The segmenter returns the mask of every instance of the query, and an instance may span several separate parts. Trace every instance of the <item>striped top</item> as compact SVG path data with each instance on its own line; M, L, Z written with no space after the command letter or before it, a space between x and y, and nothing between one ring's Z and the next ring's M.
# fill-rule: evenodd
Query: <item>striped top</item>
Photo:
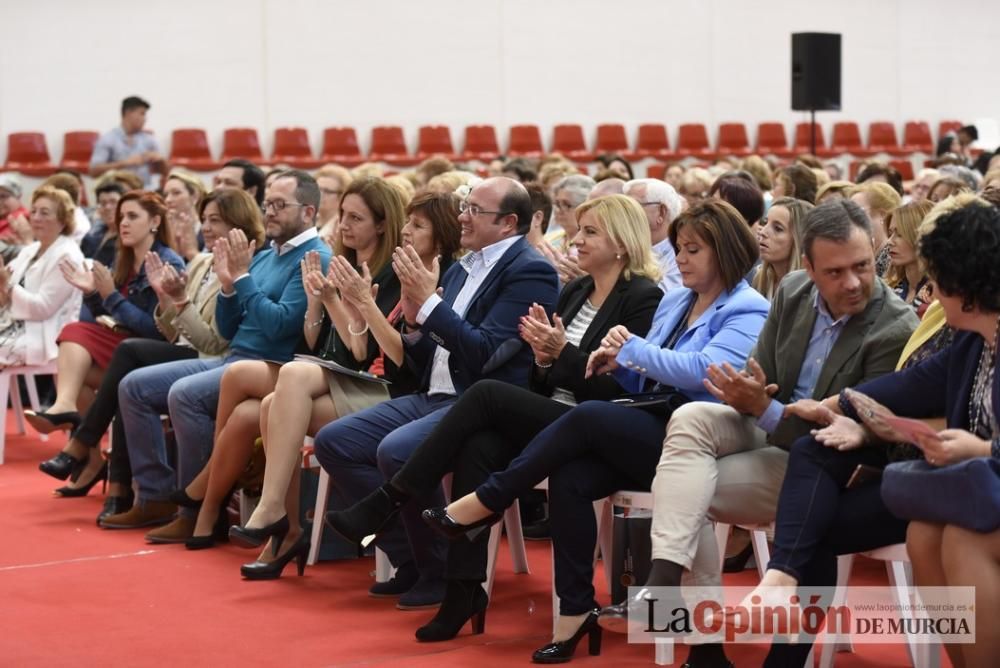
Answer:
M566 336L567 342L579 347L581 340L597 314L598 310L588 299L566 327ZM577 402L573 393L565 389L557 387L553 390L552 399L568 405L575 406Z

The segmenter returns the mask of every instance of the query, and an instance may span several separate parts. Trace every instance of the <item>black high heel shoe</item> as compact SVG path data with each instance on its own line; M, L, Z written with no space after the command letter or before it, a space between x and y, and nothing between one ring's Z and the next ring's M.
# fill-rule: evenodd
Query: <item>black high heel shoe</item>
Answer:
M537 663L563 663L568 661L572 658L577 645L584 635L588 635L588 651L591 656L599 656L601 650L602 630L598 623L598 610L590 611L590 613L573 636L563 641L550 643L535 651L532 656L532 662Z
M67 480L72 474L77 473L83 468L87 460L85 459L79 459L65 452L59 452L53 457L39 464L39 470L59 480Z
M434 642L450 640L456 636L467 621L471 620L473 635L483 634L485 627L486 612L489 602L489 598L478 581L468 581L448 580L445 597L437 613L428 624L418 628L415 633L417 640L423 642Z
M270 562L256 562L242 565L240 571L244 578L250 580L263 580L276 579L280 577L285 567L292 559L296 560L297 571L299 576L303 576L310 548L310 542L308 534L303 532L293 546L284 554Z
M219 542L227 542L229 539L228 526L229 528L229 517L228 508L234 491L230 491L224 499L220 506L218 514L211 533L203 536L193 535L185 541L185 547L190 550L196 550L207 549L215 546Z
M41 434L48 434L60 430L64 430L71 431L76 429L82 421L81 417L78 412L74 411L59 413L47 413L44 411L36 411L28 409L23 412L24 416L29 423Z
M752 541L742 550L738 553L730 557L725 558L723 564L723 573L732 573L741 572L751 567L750 560L754 555Z
M193 499L186 493L186 489L183 488L172 491L167 498L170 502L182 507L196 510L200 509L203 501L202 499Z
M402 494L397 492L394 499L393 492L387 489L387 482L350 508L340 510L330 511L325 514L325 523L349 541L360 544L369 535L378 535L397 514L405 501L401 498Z
M256 548L266 542L268 538L272 538L272 554L276 555L280 550L281 544L289 530L289 521L287 515L283 515L280 519L262 528L254 529L234 525L230 526L228 534L231 541L240 547L249 548Z
M98 472L89 482L77 487L73 487L65 486L54 490L54 494L59 497L70 498L87 496L92 487L99 482L106 483L108 472L108 466L106 461L98 471Z
M503 515L499 513L493 513L481 519L466 525L455 522L447 513L445 508L433 508L424 510L421 515L422 519L431 527L451 540L465 537L472 541L484 530L502 519Z

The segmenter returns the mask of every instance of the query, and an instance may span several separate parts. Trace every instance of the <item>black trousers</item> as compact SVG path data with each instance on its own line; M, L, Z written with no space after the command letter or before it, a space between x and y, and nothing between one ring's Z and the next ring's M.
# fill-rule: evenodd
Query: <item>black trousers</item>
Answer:
M196 358L199 354L194 349L152 339L131 338L123 341L117 346L103 377L94 401L73 436L87 447L96 448L113 419L112 436L112 449L109 465L109 482L120 483L130 487L132 478L123 422L118 411L118 386L124 377L133 370L162 363Z
M882 468L887 463L886 450L880 447L865 447L843 452L823 445L808 435L793 443L778 503L773 552L768 566L798 578L800 587L832 587L836 584L837 556L905 542L907 522L892 515L882 502L879 481L873 481L847 490L845 486L859 463ZM770 667L802 667L812 643L801 641L796 644L773 644L764 665ZM823 601L824 610L831 601ZM808 597L808 591L799 594Z

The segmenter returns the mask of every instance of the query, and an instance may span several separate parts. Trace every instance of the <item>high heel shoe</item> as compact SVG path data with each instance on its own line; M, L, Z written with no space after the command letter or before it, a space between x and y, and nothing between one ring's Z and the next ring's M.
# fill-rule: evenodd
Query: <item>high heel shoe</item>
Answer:
M723 573L733 573L740 572L754 566L750 561L754 556L752 541L738 553L732 556L725 558L723 564Z
M167 498L170 502L182 507L196 510L200 509L203 501L202 499L193 499L186 493L186 489L183 488L172 491Z
M98 471L98 472L89 482L77 487L64 486L53 491L56 496L68 498L87 496L89 492L95 484L99 482L106 483L108 472L108 464L105 462Z
M308 534L304 532L286 553L270 562L256 562L242 565L240 570L243 577L249 580L261 580L276 579L280 577L284 568L292 559L296 560L297 571L299 576L303 576L310 547L310 542Z
M203 536L193 535L185 541L185 547L190 550L196 550L207 549L215 546L219 542L227 542L229 539L228 526L229 528L229 517L228 508L233 492L231 490L224 499L219 509L218 514L211 533Z
M78 412L74 411L59 413L47 413L44 411L36 411L28 409L23 412L25 418L40 434L48 434L60 430L75 430L80 424L82 420Z
M66 452L62 451L51 458L39 464L39 470L59 480L67 480L74 472L78 472L86 464L86 459L80 459Z
M388 482L348 509L330 511L325 514L325 523L350 542L361 544L368 535L377 535L398 513L404 502L402 493L387 488Z
M435 530L452 540L462 537L467 537L471 542L485 529L500 521L504 515L497 513L493 513L481 519L466 525L455 522L447 513L445 508L431 508L423 511L421 515L422 519Z
M584 635L588 635L588 650L591 657L600 655L602 635L601 628L598 624L598 609L590 612L577 631L567 640L549 643L535 651L532 656L532 662L537 663L563 663L568 661L572 658L577 645Z
M238 546L246 548L256 548L263 544L268 538L272 538L272 554L277 555L283 541L289 530L289 521L287 515L283 515L280 519L262 528L254 529L232 525L228 533L230 540Z
M470 581L448 580L445 597L437 613L428 624L418 628L415 633L417 640L423 642L433 642L450 640L456 636L467 621L471 620L473 635L484 633L486 612L489 602L489 598L478 581Z

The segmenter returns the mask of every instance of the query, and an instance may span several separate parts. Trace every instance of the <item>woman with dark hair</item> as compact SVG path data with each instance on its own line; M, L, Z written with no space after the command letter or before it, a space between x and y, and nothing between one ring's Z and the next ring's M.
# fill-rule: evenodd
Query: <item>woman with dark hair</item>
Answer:
M630 181L634 179L633 170L631 164L624 158L620 155L615 153L607 153L596 156L596 161L602 165L604 169L625 181Z
M112 439L115 444L108 462L108 495L98 519L130 510L133 500L131 467L122 419L118 411L118 385L129 372L135 369L171 361L226 355L229 342L220 335L215 324L215 306L220 286L214 272L212 253L203 253L193 258L185 273L179 273L173 265L163 263L156 254L146 254L145 269L158 300L154 315L156 325L166 341L141 338L126 339L115 349L94 401L60 454L42 465L46 472L58 465L57 460L66 457L79 461L99 460L96 450L109 425L113 426ZM198 215L202 221L202 234L208 247L234 229L240 229L260 246L264 240L263 223L253 198L241 190L226 189L213 191L200 203ZM62 495L73 496L85 494L88 487L77 480Z
M920 256L925 263L949 327L958 330L950 344L927 357L918 350L909 356L917 362L824 401L802 400L786 408L789 413L826 427L794 443L779 499L773 552L768 569L755 593L765 601L787 600L801 586L832 587L836 580L836 556L903 542L908 524L888 511L875 480L853 484L849 482L859 465L881 468L894 459L922 457L933 466L943 466L973 457L1000 456L1000 439L996 419L1000 405L995 350L1000 311L1000 212L978 201L942 215L921 229ZM932 422L935 436L918 436L919 451L899 446L908 440L884 419L893 414ZM774 644L765 665L801 665L809 651L809 641L796 644ZM928 554L917 547L912 554L916 584L966 584L958 582L931 582L934 569L920 560ZM915 525L910 534L911 545L934 539L934 531ZM958 649L948 648L954 661ZM974 660L967 665L984 665ZM968 656L980 656L975 649Z
M772 194L775 199L786 196L804 200L815 205L818 186L816 174L808 167L802 164L795 163L777 170L774 180L774 187Z
M755 231L765 211L763 193L749 173L741 171L725 173L713 183L709 191L709 196L717 198L729 203L739 211L748 225Z
M569 660L583 635L591 634L591 652L599 650L591 566L597 537L591 502L618 488L649 488L658 458L665 425L673 406L692 398L708 397L700 382L709 363L743 363L767 314L768 303L741 279L756 259L757 245L741 215L725 202L707 200L686 211L672 223L671 235L684 283L661 299L647 337L619 314L619 320L593 320L607 328L601 338L588 336L586 348L565 343L574 321L549 323L547 317L533 308L524 321L523 335L536 356L535 392L490 381L478 382L464 394L395 478L338 520L335 512L328 515L333 526L353 539L374 531L408 499L439 483L443 475L454 467L453 497L469 491L446 509L425 510L425 520L451 538L462 537L450 547L448 594L436 618L416 632L419 640L446 640L455 636L467 620L483 613L489 601L479 583L485 578L485 544L476 569L457 557L469 547L464 532L493 523L518 496L548 476L557 591L562 613L552 642L536 652L532 660L544 663ZM599 238L613 250L624 227L645 238L643 265L652 263L647 220L636 202L618 195L585 202L578 210L582 235L594 233L594 239L577 237L584 264L597 263L590 246ZM579 279L566 287L560 309L581 301L577 291L609 276L621 286L623 265L612 262L602 269L589 265L591 279ZM657 413L610 402L625 392L655 392L661 399ZM621 202L628 214L612 216L604 201ZM573 403L546 399L544 394L562 397L571 391ZM626 458L616 456L625 449L632 453ZM479 468L467 466L469 457Z
M65 326L59 336L57 392L56 400L47 411L25 411L26 419L41 433L78 427L81 419L76 406L84 386L97 387L117 346L128 337L138 337L163 340L155 322L154 313L158 300L145 269L146 254L151 252L180 272L184 267L184 261L167 246L166 209L162 199L153 192L131 191L119 201L117 215L119 230L114 271L96 261L89 266L64 259L59 266L67 281L84 293L79 321ZM61 452L56 458L42 463L40 469L62 481L72 474L77 474L75 484L87 491L99 479L103 479L103 463L98 456L82 461Z

